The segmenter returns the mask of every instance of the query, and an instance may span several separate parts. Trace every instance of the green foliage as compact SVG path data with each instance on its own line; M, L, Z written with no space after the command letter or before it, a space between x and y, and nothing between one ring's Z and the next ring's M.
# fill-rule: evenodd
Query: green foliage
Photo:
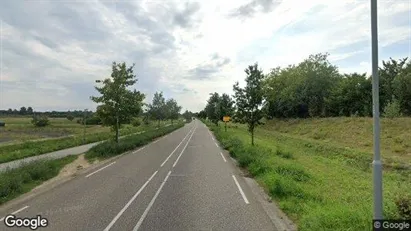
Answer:
M401 111L401 107L399 101L395 99L391 100L393 101L387 103L386 108L385 106L383 116L389 118L394 118L402 116Z
M102 119L102 124L106 126L110 126L116 131L116 142L118 142L119 136L118 132L121 125L130 121L134 116L138 116L141 111L145 95L136 90L132 91L126 88L133 85L137 82L136 77L133 72L134 63L131 67L127 67L125 63L117 63L113 61L111 78L104 79L102 87L95 87L95 89L102 95L98 97L92 96L91 99L95 102L100 104L97 108L97 116Z
M46 116L42 115L34 115L31 122L34 126L39 127L44 127L49 125L49 120Z
M141 126L142 123L140 119L139 118L135 118L133 119L131 124L133 125L131 126L137 127Z
M214 93L210 93L210 97L207 102L207 104L205 108L206 117L215 124L218 125L218 121L221 120L220 116L221 116L220 97L218 93L216 92Z
M166 102L165 109L166 107L166 118L171 120L171 121L173 125L173 121L178 119L180 112L182 108L182 107L178 105L176 100L172 99L168 99Z
M74 156L68 156L61 159L54 160L40 161L32 162L24 165L18 168L13 169L0 173L0 205L10 200L15 198L19 195L29 191L36 186L49 179L57 175L64 166L69 163L73 161L78 157Z
M125 152L147 144L156 138L160 137L173 131L184 126L180 123L166 127L162 127L156 130L152 130L139 134L131 135L126 137L122 139L117 143L113 141L109 140L97 145L92 147L89 151L86 152L85 157L88 159L100 158L101 159L107 158L121 154Z
M342 146L300 138L295 134L283 134L268 128L259 129L255 138L259 140L258 145L252 146L248 144L248 133L241 124L238 129L233 129L225 133L222 129L207 123L217 139L230 153L237 160L239 165L247 169L250 174L259 182L287 215L296 222L299 230L313 231L320 230L348 230L368 230L372 229L369 221L372 217L372 172L370 168L372 157L357 150L345 148L344 143ZM409 219L410 213L410 198L409 191L410 183L409 172L385 167L384 180L384 216L388 219ZM321 119L317 119L306 122L315 127L320 126L316 121ZM348 135L356 131L349 129ZM333 117L328 119L338 123ZM357 125L359 120L364 118L357 118ZM287 122L292 125L292 120ZM344 120L351 120L349 117Z
M237 109L236 116L236 120L237 120L243 123L247 123L249 132L251 133L251 144L254 145L254 130L257 125L261 124L260 120L263 118L263 110L260 109L263 103L263 84L264 76L262 70L259 69L257 63L253 64L255 65L250 65L245 71L247 75L246 80L246 85L244 88L240 88L238 81L233 87L235 94L234 96Z
M328 59L328 54L317 54L312 56L300 63L283 68L278 67L271 70L264 83L264 97L266 101L264 108L268 118L294 118L344 116L372 116L372 85L371 78L365 74L354 73L348 74L339 74L337 67L331 65ZM401 113L405 115L411 115L411 61L406 62L407 58L396 61L391 58L388 62L384 61L382 66L379 71L380 83L380 100L381 112L390 103L393 96L397 99L400 106Z
M411 219L411 195L404 195L406 196L399 197L395 202L396 205L400 215L403 219Z
M152 119L159 120L161 120L165 118L166 116L166 108L165 99L162 92L156 92L154 95L152 102L152 104L148 105L149 109L149 113Z
M73 115L69 115L66 117L69 121L73 121L74 120L74 116Z

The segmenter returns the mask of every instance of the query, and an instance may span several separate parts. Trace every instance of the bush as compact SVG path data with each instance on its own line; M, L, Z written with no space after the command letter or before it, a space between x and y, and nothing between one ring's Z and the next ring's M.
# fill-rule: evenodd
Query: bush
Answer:
M140 124L142 124L140 119L136 118L134 120L133 118L132 125L132 126L137 127L142 125Z
M39 127L44 127L48 125L49 125L49 121L47 117L42 115L38 116L36 115L34 116L33 117L33 118L31 122L34 126Z
M70 115L68 115L67 118L69 121L73 121L74 120L74 116Z
M384 111L383 116L389 118L393 118L400 117L401 115L401 110L400 105L398 101L399 100L393 99L392 101L388 103L384 109Z
M107 158L121 154L125 152L147 144L157 137L160 137L173 131L184 126L180 123L166 127L162 127L156 130L152 130L139 134L131 135L120 139L118 144L112 140L107 141L94 146L88 151L86 152L85 157L90 160L90 159L99 158L103 159Z
M86 119L86 125L100 125L102 122L100 118L101 117L96 116L92 116L92 117Z

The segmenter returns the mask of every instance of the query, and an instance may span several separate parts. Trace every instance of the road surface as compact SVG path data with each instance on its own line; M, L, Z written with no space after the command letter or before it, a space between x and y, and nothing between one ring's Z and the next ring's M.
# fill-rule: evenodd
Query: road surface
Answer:
M48 219L48 226L38 230L77 230L81 231L106 230L120 231L135 230L171 231L198 230L264 230L276 231L275 227L265 211L230 160L218 145L206 126L196 119L182 128L140 149L106 164L98 169L94 169L46 192L14 206L6 211L1 210L0 219L14 211L19 218L41 216ZM2 220L0 230L22 230L15 228L7 228Z

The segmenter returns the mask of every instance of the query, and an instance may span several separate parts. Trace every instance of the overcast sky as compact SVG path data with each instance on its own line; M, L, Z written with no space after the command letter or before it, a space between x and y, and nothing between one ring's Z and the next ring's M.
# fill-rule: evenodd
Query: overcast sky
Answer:
M47 1L41 0L0 0L1 47L0 109L15 108L31 106L36 110L95 109L95 104L88 98L97 92L93 88L96 79L102 79L109 76L112 61L135 63L135 72L139 81L135 87L146 94L150 101L155 91L163 91L166 98L173 97L186 109L194 111L202 110L210 92L231 93L233 82L245 79L244 68L257 61L266 73L273 67L298 63L312 53L329 52L331 62L339 67L341 72L366 72L370 70L370 0L272 0L211 0L195 1L173 0L114 0L109 1L87 0L68 1L56 0ZM411 57L411 0L380 0L379 5L379 59Z

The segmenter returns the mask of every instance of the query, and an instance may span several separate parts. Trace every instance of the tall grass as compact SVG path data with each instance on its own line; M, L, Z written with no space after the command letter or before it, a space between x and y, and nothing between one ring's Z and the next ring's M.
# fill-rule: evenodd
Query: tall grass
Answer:
M273 133L259 128L256 133L256 145L252 148L247 130L240 125L236 127L230 127L226 133L223 129L207 123L224 148L228 150L233 157L237 159L239 165L247 170L265 189L268 194L277 201L280 207L295 222L300 230L371 230L372 212L372 173L370 167L370 157L358 150L341 148L335 146L302 140L278 133ZM384 169L384 214L385 218L399 219L408 217L411 209L410 191L411 185L410 171L406 169L399 170L393 169Z
M55 160L43 160L29 163L17 168L0 173L0 205L10 200L15 198L20 195L29 191L38 185L47 180L52 178L59 174L60 170L66 165L70 163L75 160L78 156L68 156L63 158Z

